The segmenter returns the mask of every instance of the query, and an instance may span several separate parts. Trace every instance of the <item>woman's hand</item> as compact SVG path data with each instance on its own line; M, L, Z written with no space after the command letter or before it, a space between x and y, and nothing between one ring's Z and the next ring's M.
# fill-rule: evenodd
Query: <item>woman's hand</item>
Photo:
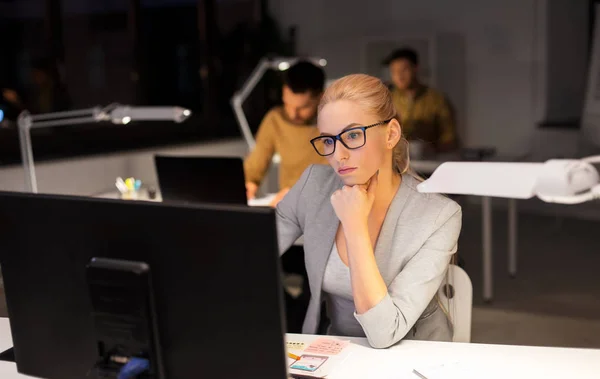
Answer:
M373 205L378 181L378 172L370 179L368 185L345 186L341 189L334 192L331 197L331 202L338 218L344 227L350 229L354 227L366 227L369 215Z
M362 315L381 302L387 293L387 287L382 277L376 262L368 225L368 218L372 208L378 183L377 173L375 174L366 185L347 186L335 192L330 198L335 211L342 225L346 244L348 264L350 270L351 284L354 303L357 314Z

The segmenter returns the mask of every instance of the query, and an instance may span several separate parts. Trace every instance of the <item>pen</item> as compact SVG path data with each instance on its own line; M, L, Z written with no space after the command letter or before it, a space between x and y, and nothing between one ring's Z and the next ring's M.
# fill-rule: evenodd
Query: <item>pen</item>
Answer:
M419 372L415 369L413 369L413 373L417 376L422 379L427 379L427 377L426 377Z
M127 178L125 181L125 183L130 192L134 190L134 182L133 178Z
M297 361L298 359L299 361L301 357L294 354L288 352L288 357Z
M126 185L121 177L118 177L115 184L118 189L120 193L126 193L128 190Z

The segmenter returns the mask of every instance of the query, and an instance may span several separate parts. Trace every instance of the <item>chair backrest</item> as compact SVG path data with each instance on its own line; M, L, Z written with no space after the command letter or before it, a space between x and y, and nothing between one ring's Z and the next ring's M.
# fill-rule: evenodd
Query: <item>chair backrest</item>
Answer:
M451 264L449 267L446 279L438 291L438 295L441 302L448 312L454 328L453 342L470 342L471 338L472 297L473 290L471 281L467 273L457 265Z

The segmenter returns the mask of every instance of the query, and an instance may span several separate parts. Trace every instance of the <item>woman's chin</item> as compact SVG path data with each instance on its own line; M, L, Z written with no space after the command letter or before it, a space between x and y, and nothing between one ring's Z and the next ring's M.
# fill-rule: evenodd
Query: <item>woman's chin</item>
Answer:
M338 172L336 173L343 183L347 186L363 185L369 182L373 174L370 174L370 171L364 169L359 168L343 174Z
M361 185L366 183L366 181L361 179L360 177L352 176L342 176L340 177L345 186L350 186Z

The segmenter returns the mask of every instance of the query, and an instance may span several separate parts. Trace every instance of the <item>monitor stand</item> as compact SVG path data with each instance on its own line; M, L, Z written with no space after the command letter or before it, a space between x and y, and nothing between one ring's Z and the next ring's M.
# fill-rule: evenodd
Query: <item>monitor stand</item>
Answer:
M15 359L14 348L12 347L0 353L0 361L12 362L16 362Z
M97 348L97 361L94 368L100 378L115 376L133 357L149 361L149 367L143 378L150 379L165 379L158 335L158 327L154 301L154 294L150 267L147 263L99 257L94 257L86 266L86 277L92 309L91 315L95 325L95 333Z

